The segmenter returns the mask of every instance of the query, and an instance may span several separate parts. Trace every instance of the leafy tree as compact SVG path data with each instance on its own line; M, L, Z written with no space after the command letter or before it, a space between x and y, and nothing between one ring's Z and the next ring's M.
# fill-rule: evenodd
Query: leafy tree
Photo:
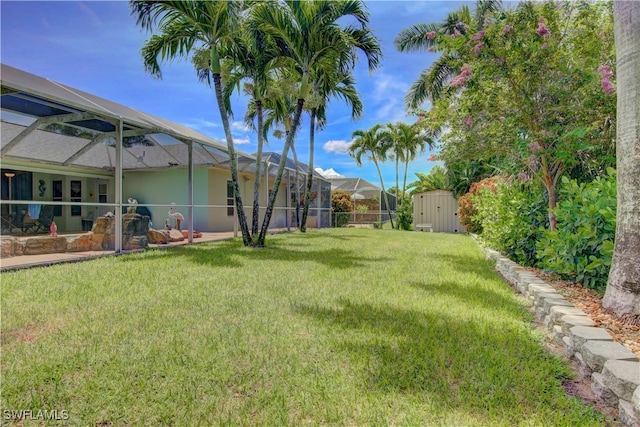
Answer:
M309 153L309 159L303 210L302 219L299 223L300 231L305 232L309 208L310 196L313 181L314 161L315 139L315 132L316 128L321 129L326 122L325 112L329 98L334 96L342 99L351 106L351 116L354 121L361 116L363 110L363 106L358 93L354 86L355 82L353 77L350 73L342 74L336 69L334 73L328 74L320 71L314 82L314 87L308 104L310 111Z
M445 168L439 165L435 165L427 174L419 172L414 175L419 179L408 184L408 188L411 188L410 194L412 195L417 193L435 190L451 190L448 180L447 172Z
M458 50L448 42L452 38L482 30L486 22L485 18L491 14L502 10L502 2L494 0L478 0L473 14L468 5L464 5L448 14L446 18L440 23L416 24L401 31L394 41L398 50L402 52L434 52L442 51L441 55L430 67L423 71L411 87L405 98L406 107L410 110L415 110L428 100L432 102L440 98L447 84L454 76L460 72L464 63Z
M390 148L389 140L385 136L382 124L377 124L367 130L357 130L352 133L352 138L353 142L349 149L349 155L356 160L356 162L360 167L362 164L362 157L365 156L374 163L379 177L383 195L392 228L395 228L393 220L387 193L385 189L384 182L379 163L387 160L387 153Z
M222 92L222 58L230 56L237 42L233 30L238 28L241 14L245 6L245 2L169 1L135 0L130 2L131 11L137 18L137 23L143 28L155 33L143 46L142 53L145 70L158 78L162 77L160 63L178 58L188 58L199 50L208 53L209 70L212 78L218 107L226 138L237 215L244 245L249 247L251 240L239 187L237 161L229 119Z
M402 191L400 195L401 204L404 203L404 198L407 186L406 182L409 162L414 161L417 155L424 152L427 146L431 149L435 144L433 139L429 137L425 131L415 126L402 122L388 123L385 131L385 137L388 138L392 150L396 165L396 188L399 188L398 177L398 163L401 161L404 167Z
M380 46L368 27L368 15L362 1L352 0L333 1L323 0L304 2L289 0L279 3L276 8L267 3L260 4L254 9L253 13L262 30L272 38L278 47L290 70L299 76L299 84L297 92L297 100L290 131L287 136L260 232L256 245L263 246L284 170L288 153L292 145L299 126L304 104L308 98L320 69L330 74L336 67L345 74L355 66L358 51L362 52L367 58L370 71L377 68L381 55ZM357 25L344 26L340 25L341 19L351 17L357 21Z
M603 3L576 2L559 4L552 2L543 3L523 2L514 9L492 17L485 16L484 30L460 34L441 41L441 49L455 52L463 63L459 74L451 80L434 106L434 115L440 119L438 125L451 129L443 136L441 157L447 162L466 160L496 160L500 168L524 179L539 178L547 194L550 228L555 228L554 210L557 198L557 186L561 176L582 165L580 160L611 150L611 114L614 98L602 91L600 66L611 62L613 53L610 31L611 23L610 5ZM603 172L608 162L598 155L596 169Z
M342 227L348 223L349 219L348 213L353 211L353 203L351 199L351 195L349 192L342 190L335 190L331 192L332 200L331 209L333 220L333 227Z
M606 291L603 301L604 306L612 309L619 314L629 314L640 316L640 162L638 157L640 152L640 104L638 97L640 90L640 3L636 2L614 1L615 25L615 39L617 55L618 131L617 140L617 186L617 226L615 234L615 247ZM607 90L607 85L603 83L603 87Z

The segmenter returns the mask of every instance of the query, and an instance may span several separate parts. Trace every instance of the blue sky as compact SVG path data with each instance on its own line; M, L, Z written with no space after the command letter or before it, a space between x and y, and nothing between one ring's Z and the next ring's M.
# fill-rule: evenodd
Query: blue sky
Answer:
M1 61L6 64L187 126L214 138L225 141L216 106L213 91L198 82L191 63L187 61L169 63L162 66L163 80L154 79L144 71L140 54L142 43L151 36L137 27L126 1L15 1L1 0L0 4L1 18ZM355 129L367 129L377 123L396 121L415 122L414 118L405 116L403 97L422 69L429 66L437 55L430 53L399 53L393 45L393 40L401 30L415 23L441 21L448 12L459 7L464 2L454 1L366 1L370 16L370 26L380 41L384 56L381 68L370 76L363 58L356 70L357 87L364 105L364 116L357 122L350 121L350 108L336 99L329 106L327 127L316 134L316 149L315 166L325 170L332 169L343 176L360 177L377 184L379 180L374 165L367 163L360 168L345 152ZM256 136L244 128L242 121L245 110L244 100L238 97L234 100L234 139L237 149L251 154L256 150ZM305 118L296 140L297 153L302 162L308 161L308 118ZM428 172L435 162L427 161L428 151L410 165L408 180L414 180L414 172ZM394 164L390 161L382 166L386 188L395 184ZM283 143L272 136L266 150L280 152Z

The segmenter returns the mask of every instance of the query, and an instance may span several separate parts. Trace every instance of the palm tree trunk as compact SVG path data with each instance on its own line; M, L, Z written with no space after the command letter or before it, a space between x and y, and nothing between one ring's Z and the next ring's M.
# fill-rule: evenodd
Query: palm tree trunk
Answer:
M375 165L378 173L381 184L383 195L390 221L393 230L393 228L395 228L391 213L391 211L387 194L384 185L382 174L378 163L374 155L373 160Z
M409 159L405 160L405 166L403 180L403 184L401 196L404 203L405 194L406 190L406 184L408 169L408 167Z
M224 107L224 103L222 93L221 77L219 73L212 73L216 97L227 142L227 146L229 158L229 162L234 192L234 198L239 225L242 233L243 244L246 246L251 246L251 238L249 232L246 216L244 210L242 199L239 189L239 184L237 164L237 158L235 152L232 135L227 113Z
M312 108L310 114L310 124L309 161L307 175L305 197L302 218L302 222L300 228L300 232L306 232L308 212L309 210L310 198L313 180L314 151L315 129L316 114L317 112L316 108Z
M260 189L262 157L263 141L263 112L262 103L259 99L255 101L256 106L257 124L258 139L256 157L256 166L254 184L254 192L252 218L252 228L251 233L253 238L257 237L259 228Z
M259 237L255 245L258 247L264 247L266 235L267 234L277 195L283 176L289 149L291 146L295 137L296 132L299 125L303 106L305 101L303 98L298 98L291 131L286 138L272 191L268 203Z
M603 302L604 307L613 309L618 315L629 314L640 315L640 150L640 105L637 96L640 91L640 3L631 1L614 1L614 28L617 62L617 173L617 221L614 250L608 282Z
M300 188L298 184L299 172L299 164L297 154L294 143L293 142L290 148L292 152L293 157L295 166L294 178L295 188L295 213L296 227L300 229Z

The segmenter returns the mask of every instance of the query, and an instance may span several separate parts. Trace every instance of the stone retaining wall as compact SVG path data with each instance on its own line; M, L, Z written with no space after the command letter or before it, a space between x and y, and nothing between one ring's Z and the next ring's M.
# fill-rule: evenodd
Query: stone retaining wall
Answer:
M496 269L532 303L537 318L553 335L557 343L563 347L567 357L578 362L580 374L591 378L593 392L611 405L619 407L619 421L626 426L640 426L640 361L637 356L624 346L614 340L604 328L595 327L593 322L587 314L575 307L551 286L526 269L493 250L484 248L487 257L496 261Z

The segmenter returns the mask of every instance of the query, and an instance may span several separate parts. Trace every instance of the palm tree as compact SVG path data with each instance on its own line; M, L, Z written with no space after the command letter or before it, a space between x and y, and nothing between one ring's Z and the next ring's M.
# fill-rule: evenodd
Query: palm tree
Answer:
M296 106L290 131L286 138L282 154L265 214L257 245L263 246L276 198L282 178L287 156L298 129L304 104L313 86L313 80L318 70L334 70L337 65L339 70L346 72L354 67L357 57L357 51L361 51L366 55L371 71L378 66L381 54L380 46L367 27L368 15L361 0L345 0L339 1L321 0L310 2L287 0L277 7L272 7L267 4L259 5L252 12L263 31L271 36L280 49L280 53L288 59L289 65L299 76L299 83ZM337 21L346 17L355 18L358 24L344 27Z
M436 190L450 190L450 183L448 182L446 169L439 165L437 165L432 168L428 174L419 172L414 175L419 179L408 184L408 188L411 188L410 194L412 195L418 193Z
M339 78L333 74L328 76L324 73L320 72L318 77L314 83L314 89L311 97L309 101L310 115L309 163L307 172L306 185L302 218L299 224L301 232L306 232L306 224L308 215L313 176L314 164L315 130L319 130L323 128L326 122L326 116L325 112L327 103L329 97L334 96L341 98L351 106L351 116L353 120L357 120L361 115L363 110L363 106L358 93L354 86L355 80L351 74L346 74Z
M640 198L640 165L637 155L640 150L640 111L637 95L640 90L640 3L635 2L615 1L614 6L614 27L617 62L617 187L617 222L614 252L607 286L602 306L613 309L618 314L630 314L640 317L640 269L638 261L640 257L640 213L638 209Z
M129 3L133 13L137 18L137 24L144 29L157 32L143 46L142 53L145 70L158 78L162 77L160 63L180 58L187 58L199 49L208 53L209 70L212 79L219 111L225 134L234 193L235 205L244 245L252 245L239 187L237 160L227 111L222 93L221 70L221 59L230 55L237 42L234 32L239 26L239 21L246 2L238 1L231 2L195 1L170 1L134 0Z
M401 122L387 124L387 134L390 139L396 161L396 187L399 188L398 179L398 162L402 161L404 165L403 183L401 197L401 203L404 202L404 198L406 190L406 183L409 163L414 160L418 154L422 154L427 147L433 148L435 141L428 135L426 131L420 129L416 126Z
M502 10L502 0L477 0L476 7L473 15L467 5L449 13L442 23L416 24L401 31L394 41L398 50L402 52L435 52L444 49L444 41L446 37L482 30L485 22L485 17L498 11ZM445 87L454 76L460 72L463 64L456 50L449 49L443 51L442 55L428 68L422 71L417 80L413 83L405 97L405 104L408 110L415 110L427 100L432 102L440 97L444 91Z
M230 105L229 99L234 89L239 88L242 82L244 91L249 97L249 106L245 115L245 122L257 131L257 143L252 212L252 240L258 238L259 220L262 154L265 136L264 123L264 104L269 102L267 98L280 95L273 90L277 87L276 76L278 53L270 42L257 25L251 21L251 17L249 13L249 22L238 35L239 39L233 57L228 59L227 64L230 71L223 92L226 104Z
M386 160L387 152L391 147L384 133L382 124L377 124L368 130L357 130L352 133L352 143L349 149L349 155L356 160L357 165L362 167L362 157L364 156L373 161L378 173L381 185L383 197L386 205L390 221L392 228L395 228L392 216L387 193L384 186L384 182L379 163Z

